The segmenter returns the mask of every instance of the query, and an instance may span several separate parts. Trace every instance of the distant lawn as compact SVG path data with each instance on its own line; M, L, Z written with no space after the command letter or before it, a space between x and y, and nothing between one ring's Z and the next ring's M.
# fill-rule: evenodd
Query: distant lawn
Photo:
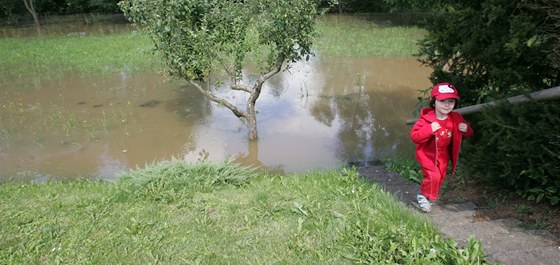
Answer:
M153 45L147 36L138 32L128 32L109 35L61 36L49 36L36 38L28 37L0 38L0 81L8 81L14 77L57 77L69 71L85 74L108 75L148 71L156 72L162 68L163 64L159 57L152 52ZM363 20L351 16L321 17L317 26L318 37L315 42L314 50L321 55L345 56L349 57L362 56L412 56L418 49L416 43L424 34L424 30L416 27L404 27L400 26L390 27Z
M362 17L342 15L333 15L324 17L319 20L317 29L318 37L314 45L315 49L321 54L333 56L357 57L370 56L393 57L412 56L418 53L418 41L428 32L415 26L393 26L389 22L383 23L375 22L367 20Z
M271 176L225 162L220 164L198 163L194 165L175 160L170 162L152 165L123 176L116 183L83 181L35 184L5 183L0 186L1 211L0 228L0 264L361 264L479 264L482 254L480 243L471 240L467 249L456 249L454 240L442 239L425 219L406 207L376 185L360 180L356 171L351 169L281 176Z
M162 64L152 51L153 46L147 36L138 33L131 32L111 35L95 36L52 36L37 38L6 38L0 39L0 77L23 76L34 76L53 77L69 71L85 74L111 75L117 73L126 73L146 71L156 71Z

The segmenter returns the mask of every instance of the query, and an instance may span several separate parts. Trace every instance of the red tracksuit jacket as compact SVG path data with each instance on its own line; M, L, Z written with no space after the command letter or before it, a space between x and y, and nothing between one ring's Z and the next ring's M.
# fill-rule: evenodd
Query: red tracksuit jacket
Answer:
M436 170L437 150L435 133L432 132L431 123L437 121L434 109L426 108L421 111L420 117L413 127L410 134L412 140L416 145L416 158L421 167ZM452 172L455 172L461 144L461 141L464 137L465 139L475 134L469 123L464 119L460 113L452 111L448 116L452 121L454 125L452 133L452 140L450 152L452 164ZM458 123L466 123L468 128L467 132L463 133L458 130Z

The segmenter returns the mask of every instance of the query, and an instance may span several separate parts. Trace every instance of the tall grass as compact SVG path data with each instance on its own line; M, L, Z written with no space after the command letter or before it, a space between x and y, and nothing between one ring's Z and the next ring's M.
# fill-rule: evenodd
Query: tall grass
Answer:
M286 176L271 176L227 162L220 164L199 163L193 165L177 160L151 165L127 174L114 183L85 181L62 183L27 184L7 183L0 185L1 210L3 216L0 220L0 263L7 264L251 264L474 264L483 260L480 244L472 240L465 249L457 248L452 240L441 238L422 216L416 214L375 185L361 181L355 170L349 169L319 173L294 174Z

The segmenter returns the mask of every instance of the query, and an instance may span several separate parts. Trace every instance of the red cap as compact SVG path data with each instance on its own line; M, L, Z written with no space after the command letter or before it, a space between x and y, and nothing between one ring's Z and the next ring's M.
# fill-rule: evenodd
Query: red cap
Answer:
M434 97L439 100L449 99L450 98L459 99L459 95L457 90L455 86L454 85L447 82L443 82L436 85L432 88L431 93L431 97L434 98Z

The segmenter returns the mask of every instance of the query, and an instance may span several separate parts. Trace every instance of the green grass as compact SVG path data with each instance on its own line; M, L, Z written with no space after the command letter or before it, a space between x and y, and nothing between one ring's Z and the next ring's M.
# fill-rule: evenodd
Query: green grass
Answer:
M480 243L471 239L464 249L457 248L454 241L440 237L426 219L406 207L376 185L362 181L355 170L347 169L282 176L272 176L230 163L212 164L205 162L194 164L175 160L151 165L124 175L116 182L89 181L51 182L39 184L5 183L0 186L1 210L0 229L0 264L348 264L364 263L375 264L479 264L483 256Z
M61 76L70 71L85 74L110 75L123 72L127 73L143 71L155 71L162 65L157 57L151 51L153 46L147 36L134 32L97 36L87 36L82 37L76 36L69 37L65 36L49 36L38 38L21 37L0 39L0 80L20 76L33 76L54 77Z
M397 173L402 177L412 182L419 184L423 181L423 174L419 165L418 162L412 159L404 158L385 158L384 160L385 166L388 170L393 171Z
M374 56L391 57L412 56L418 52L418 42L427 32L420 28L413 26L387 26L372 22L359 17L349 16L328 16L322 18L317 25L317 29L318 37L315 43L315 49L321 54L335 56L353 57Z
M110 75L121 73L149 71L155 72L164 66L158 55L152 53L153 45L146 35L134 32L106 35L66 36L22 37L0 38L0 81L11 82L14 77L44 77L51 78L60 77L69 72L77 72L81 74ZM318 37L315 42L314 50L320 55L353 57L370 56L412 56L418 49L416 43L425 33L421 28L399 26L391 27L381 26L373 22L349 16L328 16L320 19L317 28Z

